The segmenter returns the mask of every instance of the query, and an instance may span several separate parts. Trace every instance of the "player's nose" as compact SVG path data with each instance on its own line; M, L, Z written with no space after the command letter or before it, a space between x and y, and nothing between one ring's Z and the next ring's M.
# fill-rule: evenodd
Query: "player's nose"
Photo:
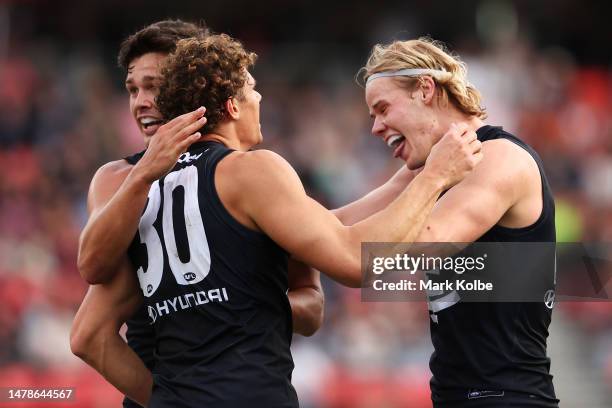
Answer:
M136 98L135 104L136 108L149 108L153 107L155 103L155 99L153 94L146 92L139 92Z
M374 135L379 137L383 137L386 127L384 123L380 118L376 117L375 117L371 132Z

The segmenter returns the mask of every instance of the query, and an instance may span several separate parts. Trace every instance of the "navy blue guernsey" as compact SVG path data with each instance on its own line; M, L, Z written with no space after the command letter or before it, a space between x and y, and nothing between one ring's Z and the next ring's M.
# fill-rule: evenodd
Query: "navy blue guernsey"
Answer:
M153 371L155 363L154 355L155 343L155 333L148 316L146 306L144 305L126 322L127 328L126 337L128 344L143 361L148 369ZM123 159L131 165L135 165L142 156L144 152L141 152ZM140 408L142 407L125 396L123 403L123 408Z
M191 146L170 173L152 185L146 207L140 221L139 231L128 253L135 267L144 296L149 325L155 330L154 385L149 407L274 407L291 408L299 406L296 393L291 383L293 363L290 351L292 332L291 310L288 298L287 254L267 236L243 226L228 213L217 195L214 180L216 165L233 150L215 142L201 142Z
M460 302L435 308L430 302L430 326L433 345L435 350L430 360L430 367L433 374L431 381L432 398L435 407L498 407L508 403L532 407L558 407L550 372L550 361L545 351L552 311L543 301L538 303L481 303ZM538 164L542 185L543 208L539 218L532 225L522 228L507 228L496 225L483 235L477 242L555 242L554 200L541 161L536 152L522 141L498 127L484 126L477 130L478 139L482 142L497 139L506 139L526 150Z

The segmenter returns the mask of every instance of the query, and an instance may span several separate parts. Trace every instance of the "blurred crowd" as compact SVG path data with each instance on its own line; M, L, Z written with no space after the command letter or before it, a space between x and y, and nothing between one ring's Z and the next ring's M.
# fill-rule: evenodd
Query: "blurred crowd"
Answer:
M39 44L23 43L0 56L0 316L0 386L77 386L78 401L70 407L114 407L121 398L103 379L70 354L68 338L71 321L87 288L75 267L79 233L87 218L86 198L89 182L99 165L143 149L142 141L128 110L127 97L113 64L90 52L67 52ZM558 241L612 241L612 72L603 68L578 65L569 52L561 48L536 49L529 41L515 41L482 50L468 43L457 50L468 64L470 80L482 91L490 125L502 125L532 145L543 158L556 198ZM326 305L324 326L313 338L294 337L295 383L303 407L429 407L428 362L430 351L427 306L423 303L362 303L358 290L346 289L325 280ZM338 69L321 78L299 81L281 77L265 59L275 59L273 46L260 56L263 65L254 71L263 97L261 121L265 147L282 154L297 170L310 194L329 208L341 206L384 182L402 164L391 160L391 151L370 133L371 125L361 89L352 79L359 66L338 62ZM555 313L565 313L590 340L592 367L612 386L612 308L609 303L561 303Z

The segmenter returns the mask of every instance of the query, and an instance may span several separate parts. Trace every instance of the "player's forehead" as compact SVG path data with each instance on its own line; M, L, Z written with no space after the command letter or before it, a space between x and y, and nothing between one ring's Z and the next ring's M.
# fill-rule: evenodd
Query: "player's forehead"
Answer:
M366 84L365 91L365 97L366 103L369 109L373 109L382 103L391 101L399 89L396 83L390 78L384 77L382 78L378 78Z
M128 66L126 78L126 83L138 81L158 79L161 75L161 66L167 55L162 53L147 53L133 59Z

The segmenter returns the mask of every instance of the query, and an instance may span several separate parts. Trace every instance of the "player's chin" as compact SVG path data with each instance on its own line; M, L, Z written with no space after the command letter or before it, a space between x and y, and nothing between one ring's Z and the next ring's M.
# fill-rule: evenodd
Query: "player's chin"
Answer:
M414 155L409 154L411 153L407 146L404 146L404 147L400 153L399 152L398 158L405 162L406 162L407 167L411 170L415 169L416 163L414 159Z
M400 155L400 158L406 162L406 165L409 170L416 170L422 168L425 164L425 160L421 160L413 155L412 156L408 154L406 155Z
M142 131L140 132L146 144L148 145L155 133L146 132L142 129L139 129Z

